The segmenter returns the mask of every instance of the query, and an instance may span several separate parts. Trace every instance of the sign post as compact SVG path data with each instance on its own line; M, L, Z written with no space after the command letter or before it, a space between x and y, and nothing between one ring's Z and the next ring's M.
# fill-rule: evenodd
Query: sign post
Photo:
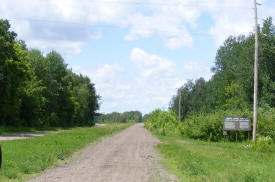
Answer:
M223 134L224 136L227 135L227 131L247 131L248 133L248 138L249 136L249 131L251 131L251 122L250 118L240 117L226 117L224 118L223 127ZM237 140L237 132L236 134L236 142Z

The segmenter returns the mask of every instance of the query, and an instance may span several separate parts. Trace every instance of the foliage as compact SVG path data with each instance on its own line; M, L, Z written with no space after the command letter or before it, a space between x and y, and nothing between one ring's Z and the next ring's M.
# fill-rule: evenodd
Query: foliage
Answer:
M24 42L16 40L16 33L9 30L11 24L6 20L0 20L0 86L0 125L5 126L47 127L51 126L56 127L60 126L64 127L75 126L92 125L95 113L99 108L98 101L99 97L96 93L94 85L87 76L77 75L67 68L64 60L60 54L54 51L50 52L45 56L38 50L32 49L28 50Z
M155 110L148 116L145 122L145 127L151 131L164 135L172 135L185 136L196 139L214 141L219 141L224 139L223 132L223 121L225 116L230 116L247 117L252 118L254 112L247 110L218 110L214 112L210 113L201 112L199 113L191 113L185 118L183 122L178 122L178 121L175 115L171 110L167 112L159 110ZM259 108L258 117L258 125L257 129L258 135L270 137L275 140L275 115L274 108ZM248 132L242 132L228 131L228 136L226 136L226 140L232 141L236 141L236 132L239 141L248 139Z
M143 114L142 121L143 122L145 122L148 118L150 115L151 114L145 114L144 116Z
M183 133L187 136L191 138L200 139L205 140L218 141L223 139L222 130L222 123L225 116L231 116L246 117L253 118L253 112L248 110L227 110L223 111L222 110L211 113L201 113L188 116L184 121L183 126L184 124L184 129ZM258 116L258 125L257 129L258 135L272 137L275 141L275 115L274 108L264 109L259 107ZM247 132L237 132L238 140L242 140L247 139ZM236 132L228 131L228 135L226 138L227 140L234 141L235 139ZM250 135L251 137L251 132Z
M142 115L140 111L128 111L123 113L113 112L109 114L100 114L98 117L98 121L101 122L141 122L142 120Z
M182 127L182 122L181 124L175 116L175 115L171 110L167 112L166 111L162 111L158 109L154 111L147 117L145 124L145 128L146 128L149 130L162 135L181 135L183 130Z
M252 108L253 101L254 83L254 35L250 33L247 37L243 36L234 37L230 36L218 50L216 55L215 66L212 68L213 74L212 78L208 81L206 81L202 78L194 81L189 81L180 88L178 90L177 94L171 99L170 108L178 115L179 102L179 98L181 95L181 121L190 114L188 113L201 112L211 113L215 110L244 110L248 108ZM275 48L275 34L271 18L269 18L264 21L262 28L259 28L259 39L260 43L259 48L259 85L258 89L259 105L262 107L266 106L275 107Z
M122 114L126 119L127 121L140 122L142 122L142 113L139 111L127 111L129 112L125 112Z
M73 129L54 134L48 134L44 136L35 138L21 140L5 141L1 141L0 143L4 152L3 153L3 163L2 167L0 171L0 181L8 181L8 179L14 179L14 181L25 181L25 177L27 176L27 178L33 177L33 174L38 173L44 170L49 167L53 166L59 160L63 160L71 155L75 151L81 148L90 143L95 141L104 136L111 135L129 126L131 124L109 124L105 127L87 128L73 128Z
M254 142L245 146L245 148L247 148L253 151L266 152L273 152L275 148L274 145L274 143L271 137L267 136L268 137L258 137L256 140L256 142Z
M222 132L222 121L225 116L237 116L250 117L253 121L252 107L253 103L254 87L254 34L246 36L240 36L236 37L230 36L218 50L216 56L215 65L212 69L213 75L209 81L206 81L202 78L194 81L190 80L178 89L177 95L172 98L170 104L170 109L178 115L180 104L181 121L183 121L182 133L187 136L192 138L205 140L218 141L223 139ZM275 139L275 74L274 76L275 68L275 34L271 18L267 18L263 23L263 27L259 27L259 38L260 42L259 51L259 75L258 92L259 104L257 132L261 136L268 136ZM248 137L244 132L237 132L239 141ZM227 139L231 141L235 140L235 136L236 132L229 132ZM163 126L157 126L160 128Z
M12 125L16 123L14 122L19 122L21 101L21 96L24 95L24 89L26 86L29 79L30 81L31 72L30 68L26 61L28 58L28 54L26 50L15 40L16 33L9 31L10 25L7 20L0 20L0 86L1 84L0 91L0 125Z

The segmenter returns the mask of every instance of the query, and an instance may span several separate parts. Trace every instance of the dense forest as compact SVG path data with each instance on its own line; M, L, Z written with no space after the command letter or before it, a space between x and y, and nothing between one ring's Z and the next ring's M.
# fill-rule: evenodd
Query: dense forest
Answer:
M190 80L180 88L178 90L176 95L171 99L169 112L158 110L146 116L145 123L146 128L157 131L164 135L168 133L183 135L193 138L217 141L223 139L222 130L222 121L225 116L231 116L248 117L253 119L253 104L254 82L254 43L255 45L254 33L247 36L242 35L237 37L230 36L218 50L216 56L215 65L212 69L213 75L209 82L201 78L194 81ZM258 84L258 122L257 129L259 135L267 136L275 139L275 27L272 23L272 18L267 18L264 22L262 27L258 27L259 31L259 62L258 75L259 79ZM229 132L229 139L235 140L235 132ZM239 132L240 138L247 138L248 133ZM180 110L180 123L178 122L179 110L180 105Z
M58 126L76 126L89 125L93 124L95 113L99 108L98 101L99 97L96 93L94 85L87 76L79 75L72 72L72 70L68 69L62 57L59 53L52 51L46 55L38 50L32 49L28 49L24 42L16 39L16 33L10 30L10 23L6 20L0 20L0 109L0 125L11 126L29 126L33 127Z
M223 110L240 110L253 108L254 78L254 34L247 36L240 36L236 37L230 36L218 50L216 56L215 65L212 69L214 74L210 80L206 81L202 78L194 81L190 80L183 86L179 89L177 95L173 97L170 104L170 107L177 115L179 111L179 97L181 94L181 121L190 113L205 112L207 113L222 109ZM275 28L272 23L272 19L268 18L264 23L262 28L259 28L259 81L258 94L260 107L275 107Z
M113 112L109 114L100 114L97 118L99 123L100 122L142 122L142 113L139 111L130 111L121 113L115 112Z

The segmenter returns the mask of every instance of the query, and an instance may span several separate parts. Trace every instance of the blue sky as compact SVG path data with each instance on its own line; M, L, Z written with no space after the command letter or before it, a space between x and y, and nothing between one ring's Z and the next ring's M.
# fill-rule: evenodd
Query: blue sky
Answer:
M145 114L157 108L167 109L171 97L175 94L177 89L189 79L196 79L203 76L207 81L211 76L210 68L214 65L215 55L218 48L229 35L250 34L253 30L253 0L173 0L169 1L159 0L84 0L80 1L74 0L0 0L0 17L9 19L13 30L18 33L18 38L25 40L29 47L39 49L46 53L52 50L56 50L61 53L69 67L75 72L87 75L95 84L97 92L101 97L101 107L100 112L107 113L115 111L121 112L131 110L140 110ZM275 0L258 0L262 5L258 8L259 16L259 23L268 16L275 18Z

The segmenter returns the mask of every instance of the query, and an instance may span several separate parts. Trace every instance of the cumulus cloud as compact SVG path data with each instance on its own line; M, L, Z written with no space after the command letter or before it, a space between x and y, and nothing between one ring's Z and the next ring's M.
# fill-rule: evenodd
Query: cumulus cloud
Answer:
M130 57L131 62L140 70L140 76L145 79L151 79L149 78L157 79L164 78L162 77L168 78L174 76L173 67L173 62L169 60L158 56L153 54L150 54L141 49L137 48L133 48L131 52Z
M176 89L186 82L180 78L174 63L170 60L145 51L139 48L133 48L130 53L129 58L130 63L132 63L133 69L131 70L126 69L118 63L109 64L105 64L93 71L77 66L73 66L72 68L74 72L88 75L95 84L97 91L102 97L102 101L101 110L107 112L117 111L122 112L128 110L139 110L146 114L156 108L167 108L167 107L172 96L176 91ZM133 77L129 77L127 81L125 79L131 71L137 71L137 75Z
M146 103L149 99L151 101L148 110L152 110L154 108L161 108L165 107L166 108L172 96L176 89L177 85L184 82L183 80L179 79L177 71L172 61L154 54L149 53L139 48L133 48L130 55L130 60L139 71L139 73L135 80L135 85L137 86L138 90L142 90L140 97L140 105L146 105Z
M183 68L183 74L186 79L197 79L201 77L202 77L207 80L208 80L212 77L213 73L211 71L209 66L203 65L200 63L193 61L188 61L184 63Z
M153 4L152 7L153 15L144 15L139 12L129 17L124 23L125 24L130 27L129 33L125 36L125 40L134 40L140 37L150 37L154 33L164 36L164 43L167 48L174 49L185 47L183 48L189 48L193 46L193 40L191 36L183 23L184 21L180 17L181 13L185 13L188 11L179 11L175 14L171 7L178 9L175 7L168 3L165 9L161 8L155 8L160 6Z
M215 0L210 2L203 0L206 5L201 11L206 12L213 18L214 24L209 30L210 35L212 35L215 40L217 45L221 45L226 38L231 35L235 35L236 36L241 34L246 35L254 31L254 12L253 7L254 9L253 1L243 0L223 0L219 1ZM262 6L258 6L258 10L259 24L262 23L261 19L271 16L275 19L275 13L274 15L275 7L273 3L273 7L271 0L259 0L258 3L262 4Z
M32 47L42 49L42 51L47 52L53 49L56 49L58 44L61 53L66 54L74 53L75 54L80 53L83 45L87 42L101 37L101 33L95 30L95 24L99 23L116 24L121 21L121 17L123 17L131 11L131 8L126 4L121 4L117 3L117 0L113 0L111 4L106 0L96 1L82 0L81 3L76 0L42 0L30 1L8 0L2 0L0 8L0 16L10 20L12 25L12 29L18 33L20 39L24 39Z
M104 111L111 112L115 110L118 111L122 111L127 110L127 106L129 106L129 104L123 105L123 102L131 100L134 96L133 93L128 92L132 89L132 85L126 82L125 80L121 79L121 76L128 74L126 73L125 72L125 68L120 64L116 62L112 64L105 64L99 67L95 70L89 70L86 68L81 67L76 65L72 66L72 70L77 73L80 74L87 75L95 85L97 92L101 97L102 99L101 110ZM121 107L116 107L119 105Z
M182 47L191 48L193 46L193 42L192 37L188 34L182 34L184 35L180 35L180 37L173 37L167 40L165 44L166 47L172 49L177 49Z
M39 0L33 1L5 0L1 0L0 12L0 16L11 20L12 27L19 35L19 37L27 41L39 41L49 45L37 48L45 49L53 45L51 39L55 39L54 43L58 42L62 47L62 41L66 40L68 45L64 47L64 53L79 53L82 46L87 42L96 38L100 38L100 32L95 31L96 24L109 24L114 25L119 28L129 28L129 32L125 36L125 40L134 40L143 37L150 37L154 34L159 35L164 42L164 46L170 49L189 48L193 46L194 42L188 27L196 28L199 18L206 13L215 21L209 30L204 30L213 36L219 46L228 35L246 34L252 31L253 23L253 2L246 0L174 0L170 1L162 0L157 1L153 0L141 0L137 3L129 0L97 0L93 1L87 0L83 0L80 2L76 0ZM260 0L263 6L259 7L259 18L265 18L272 15L275 18L274 12L275 10L274 3L271 7L271 0ZM75 45L78 45L77 51L74 51Z

